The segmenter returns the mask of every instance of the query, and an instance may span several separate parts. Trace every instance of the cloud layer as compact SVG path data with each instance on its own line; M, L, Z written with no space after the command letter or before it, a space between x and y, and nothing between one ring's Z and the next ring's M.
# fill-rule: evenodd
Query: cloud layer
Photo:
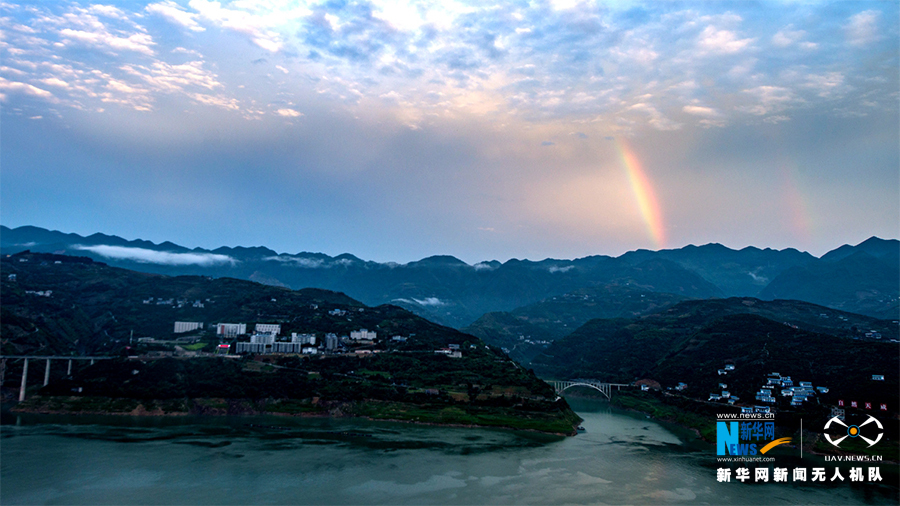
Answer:
M77 249L94 253L110 259L137 261L135 262L178 266L191 265L207 266L225 264L236 264L236 260L226 255L207 253L177 253L153 250L141 248L106 245L91 245L89 246L76 246Z
M619 140L627 139L659 198L671 246L711 241L824 251L839 243L855 243L871 235L897 236L898 199L898 5L894 2L507 2L263 2L166 0L115 5L68 2L0 4L0 93L4 159L1 207L7 225L33 224L69 230L98 231L215 247L224 244L263 244L285 251L353 252L378 260L407 261L437 253L450 253L474 263L486 258L583 256L653 246L623 167Z

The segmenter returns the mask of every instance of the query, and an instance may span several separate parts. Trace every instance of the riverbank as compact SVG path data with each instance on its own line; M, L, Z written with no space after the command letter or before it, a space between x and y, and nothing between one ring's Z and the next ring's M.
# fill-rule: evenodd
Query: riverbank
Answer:
M180 399L146 400L92 396L34 396L10 408L9 412L20 413L67 415L170 416L230 416L263 415L336 418L355 417L376 420L458 427L487 427L536 432L564 436L575 436L577 424L583 420L567 406L553 412L526 411L473 405L419 404L374 400L352 401L324 401L317 398L299 400L295 399L261 399L189 398Z
M708 415L699 414L665 402L662 398L647 392L617 392L609 402L613 405L628 410L644 413L655 420L678 425L691 431L699 438L709 443L715 444L716 440L715 413L711 419ZM670 402L677 401L673 397ZM665 395L660 392L659 396ZM682 403L687 402L681 399Z

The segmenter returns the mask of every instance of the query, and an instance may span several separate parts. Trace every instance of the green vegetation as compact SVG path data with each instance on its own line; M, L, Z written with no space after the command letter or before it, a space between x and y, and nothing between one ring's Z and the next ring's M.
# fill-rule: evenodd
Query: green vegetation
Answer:
M15 410L39 412L165 414L241 414L264 413L295 415L346 415L440 424L493 426L565 434L571 434L579 419L563 400L557 400L552 389L529 372L519 368L500 354L483 349L468 360L430 354L406 355L383 354L364 358L350 357L311 358L287 357L264 357L277 363L222 358L164 359L145 361L120 359L98 362L71 379L62 379L41 389L40 394L18 405ZM313 366L318 373L309 374Z
M715 443L716 437L716 431L715 418L718 410L683 397L667 396L658 392L621 391L612 396L611 404L621 407L645 413L656 419L677 424L694 430L706 441Z
M509 312L492 312L486 314L462 330L476 336L491 344L508 350L510 357L526 365L547 346L542 343L560 339L594 318L605 318L634 317L661 310L685 299L685 297L664 293L655 292L627 285L609 284L604 286L583 288L562 295L549 297L537 303L521 307Z
M489 426L563 434L570 434L573 428L581 419L560 402L554 412L518 410L514 413L495 407L486 406L458 405L445 407L440 404L430 404L416 405L404 403L371 401L353 406L352 411L355 415L378 419L393 420L440 424Z

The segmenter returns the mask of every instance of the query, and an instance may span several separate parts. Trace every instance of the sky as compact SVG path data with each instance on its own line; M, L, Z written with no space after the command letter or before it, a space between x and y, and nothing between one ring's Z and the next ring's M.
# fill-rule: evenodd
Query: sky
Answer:
M266 246L280 252L351 253L366 260L406 262L437 254L453 255L470 263L486 260L569 258L717 242L730 247L796 248L816 255L875 236L900 238L900 15L897 2L526 1L316 2L168 0L149 2L0 2L0 223L10 227L31 225L85 235L97 232L193 247Z

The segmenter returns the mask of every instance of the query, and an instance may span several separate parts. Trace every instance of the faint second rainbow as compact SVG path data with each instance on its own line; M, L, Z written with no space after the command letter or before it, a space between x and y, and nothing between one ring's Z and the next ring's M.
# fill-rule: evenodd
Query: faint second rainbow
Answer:
M627 172L633 192L638 204L641 215L647 226L649 233L657 248L662 249L666 243L666 237L659 202L647 176L634 152L625 139L617 137L617 146L623 165Z

